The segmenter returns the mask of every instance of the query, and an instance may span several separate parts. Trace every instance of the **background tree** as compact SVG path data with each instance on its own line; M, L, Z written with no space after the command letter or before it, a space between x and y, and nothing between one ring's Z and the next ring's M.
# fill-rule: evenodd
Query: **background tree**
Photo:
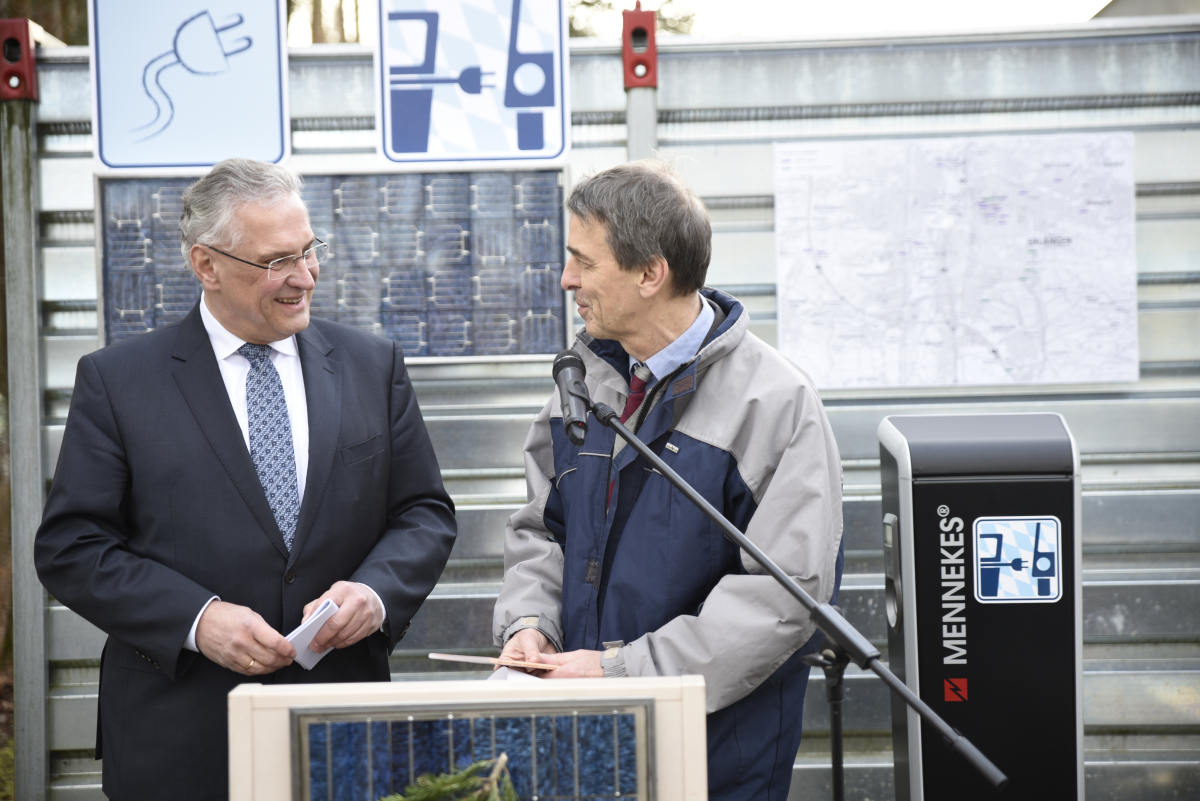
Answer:
M47 32L69 45L88 45L87 0L0 0L0 18L28 18L42 26Z
M613 0L568 0L569 22L569 33L571 37L594 37L598 35L595 24L598 18L612 14L618 14L620 9ZM696 13L687 11L677 5L675 0L664 0L656 10L656 29L662 32L685 35L691 33Z
M612 0L569 0L568 4L569 18L569 36L574 37L593 37L597 35L593 25L594 19L597 15L615 12L615 7Z

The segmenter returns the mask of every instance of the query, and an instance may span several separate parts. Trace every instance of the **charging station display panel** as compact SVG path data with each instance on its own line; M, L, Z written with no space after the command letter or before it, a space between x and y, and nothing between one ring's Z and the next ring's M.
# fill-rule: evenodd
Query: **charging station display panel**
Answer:
M322 264L312 298L311 315L348 324L397 341L407 357L495 356L556 353L565 346L567 325L565 294L561 288L563 265L562 173L558 171L305 176L303 195L315 237L329 245L329 258ZM195 178L101 179L98 230L102 263L104 341L108 344L181 321L197 303L201 288L181 247L179 223L183 193Z
M920 696L951 725L965 735L1011 779L1007 793L1031 801L1079 797L1076 772L1077 745L1076 599L1072 591L1080 568L1074 557L1075 508L1072 477L1018 477L981 480L918 478L912 482L915 585ZM925 799L990 798L995 795L966 762L947 748L931 725L921 724L923 786Z

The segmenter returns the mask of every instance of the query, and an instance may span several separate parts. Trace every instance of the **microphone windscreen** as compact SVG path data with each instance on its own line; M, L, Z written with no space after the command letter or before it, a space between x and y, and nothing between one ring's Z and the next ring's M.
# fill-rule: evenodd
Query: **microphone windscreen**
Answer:
M560 352L554 359L552 373L554 380L557 380L559 373L564 369L569 367L577 369L584 375L586 375L586 369L583 361L576 352L569 348Z

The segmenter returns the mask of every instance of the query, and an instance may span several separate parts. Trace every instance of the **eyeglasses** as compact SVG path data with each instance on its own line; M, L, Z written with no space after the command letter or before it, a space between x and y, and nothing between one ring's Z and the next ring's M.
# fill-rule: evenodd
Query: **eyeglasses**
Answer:
M328 256L328 244L314 237L315 244L298 256L286 256L273 260L265 265L245 260L210 245L203 245L210 249L235 260L267 271L267 281L280 281L292 274L298 263L303 262L305 268L310 270L324 262Z

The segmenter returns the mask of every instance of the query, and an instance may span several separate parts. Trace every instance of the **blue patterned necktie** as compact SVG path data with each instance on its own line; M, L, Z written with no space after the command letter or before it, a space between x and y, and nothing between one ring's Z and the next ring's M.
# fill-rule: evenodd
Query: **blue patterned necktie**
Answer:
M270 359L271 346L246 343L237 350L252 363L246 385L247 407L251 455L261 484L288 550L292 548L300 504L291 426L281 379Z

